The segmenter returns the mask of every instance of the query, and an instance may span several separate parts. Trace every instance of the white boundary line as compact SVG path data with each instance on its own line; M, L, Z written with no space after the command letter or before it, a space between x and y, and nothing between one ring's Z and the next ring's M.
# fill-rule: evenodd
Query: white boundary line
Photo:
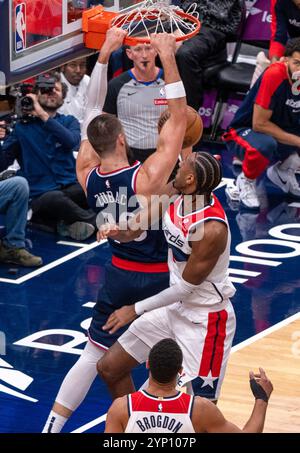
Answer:
M58 259L34 271L15 280L11 280L6 278L0 278L0 282L15 284L19 285L35 277L40 275L45 272L54 268L80 255L97 247L102 244L107 242L107 240L103 240L98 243L97 241L90 244L86 245L86 247L81 247L80 249L70 253L61 258Z
M63 245L76 247L80 248L83 247L85 247L89 244L75 242L67 241L58 241L57 244L59 245Z
M252 271L240 269L237 269L231 268L229 266L228 270L229 274L235 274L252 277L256 277L262 274L261 273L261 272Z
M82 305L83 307L92 308L96 305L96 302L90 302L92 301L85 303Z
M86 431L91 428L100 424L106 420L106 418L107 414L105 412L105 414L84 425L78 428L73 431L70 432L73 433L81 433Z
M34 403L38 402L38 400L34 398L28 396L12 389L8 387L1 384L0 385L0 392L4 392L2 393L7 394L17 397L15 398L18 398L33 402Z
M293 322L296 320L300 319L300 312L299 312L283 320L263 331L234 346L233 346L231 350L231 354L238 351L267 336L272 333Z
M214 190L214 191L219 189L223 187L223 186L227 186L228 183L231 183L236 179L232 178L227 178L223 177L220 183Z

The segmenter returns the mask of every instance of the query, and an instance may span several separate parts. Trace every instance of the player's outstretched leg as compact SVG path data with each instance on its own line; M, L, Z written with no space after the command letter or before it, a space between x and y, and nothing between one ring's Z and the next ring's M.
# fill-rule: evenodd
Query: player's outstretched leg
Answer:
M80 358L71 369L66 376L61 386L52 409L49 415L46 423L43 429L42 433L59 433L71 415L79 406L84 399L94 380L97 375L96 363L105 353L105 352L88 341L88 342Z

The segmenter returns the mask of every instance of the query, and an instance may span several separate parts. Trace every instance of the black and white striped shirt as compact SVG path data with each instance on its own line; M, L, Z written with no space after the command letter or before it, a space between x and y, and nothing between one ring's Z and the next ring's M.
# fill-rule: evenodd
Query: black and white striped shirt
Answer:
M158 135L157 128L158 120L161 114L167 107L167 103L165 96L163 74L162 70L160 70L156 79L150 82L141 82L136 80L131 70L130 70L111 80L108 85L108 91L103 109L104 112L117 115L123 126L128 143L131 148L144 149L156 148Z

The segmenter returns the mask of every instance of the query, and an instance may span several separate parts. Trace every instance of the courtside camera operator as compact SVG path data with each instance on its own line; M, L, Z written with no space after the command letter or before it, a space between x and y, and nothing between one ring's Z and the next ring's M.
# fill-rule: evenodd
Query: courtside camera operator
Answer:
M21 120L17 121L12 131L2 145L2 154L13 153L21 168L20 172L28 181L30 190L31 206L33 213L32 221L52 228L61 234L76 239L83 240L90 236L95 230L95 214L89 210L84 192L77 182L73 152L78 150L80 145L80 126L78 120L70 115L61 115L57 111L62 104L66 95L66 87L60 80L59 74L43 75L38 77L32 93L27 94L21 98Z
M62 106L67 93L67 87L64 83L60 82L62 94L62 97L56 97L56 84L60 79L59 75L42 74L38 76L36 82L35 86L31 89L30 84L23 84L21 87L21 92L23 95L20 100L20 107L22 114L22 119L29 120L31 116L39 116L35 110L37 104L33 103L35 98L30 94L34 94L38 95L38 102L42 107L51 108L55 107L55 111Z

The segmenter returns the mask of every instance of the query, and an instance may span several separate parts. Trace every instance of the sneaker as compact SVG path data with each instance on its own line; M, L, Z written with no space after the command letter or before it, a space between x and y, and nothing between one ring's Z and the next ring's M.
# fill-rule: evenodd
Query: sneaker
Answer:
M0 245L0 262L7 263L19 265L25 267L35 267L42 266L43 262L41 257L35 256L30 253L24 248L14 248L6 247L2 242Z
M90 237L95 231L95 227L91 224L84 222L80 222L78 221L68 225L63 222L58 223L57 226L57 233L62 236L68 236L73 239L80 241L84 240Z
M250 89L254 85L256 81L265 70L271 63L271 62L267 57L263 51L262 51L258 53L256 61L256 67L251 80Z
M236 185L239 191L239 195L240 203L242 203L246 208L251 209L258 209L260 205L260 203L257 196L256 189L256 180L249 179L245 176L243 172L241 172L236 181Z
M233 179L233 181L229 181L226 186L225 191L226 194L230 200L231 201L239 201L239 191L236 185L236 183Z
M280 169L281 162L277 162L277 163L267 169L267 175L270 180L273 184L277 186L285 193L290 194L297 197L300 197L300 188L293 169L289 168L286 170Z

